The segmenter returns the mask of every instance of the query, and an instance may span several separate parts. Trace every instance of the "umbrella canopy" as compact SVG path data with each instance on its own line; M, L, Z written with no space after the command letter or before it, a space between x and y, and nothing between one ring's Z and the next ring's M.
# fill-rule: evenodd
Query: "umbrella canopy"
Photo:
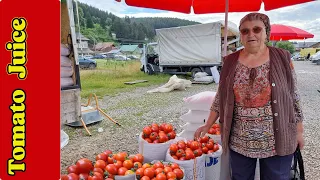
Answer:
M126 4L130 6L149 8L163 10L185 13L191 13L191 8L192 6L195 14L218 13L224 13L226 9L225 7L226 3L226 0L125 0ZM283 7L302 3L309 2L315 0L251 0L250 2L246 1L233 0L229 0L229 12L242 12L255 11L259 11L262 3L263 2L266 11ZM115 0L118 1L120 0Z
M290 26L285 25L273 24L272 26L271 24L270 40L276 41L285 40L302 39L313 38L314 36L314 35L308 32L298 28Z
M226 55L227 51L227 35L226 37L228 26L228 12L242 12L255 11L259 11L262 3L263 2L266 11L283 7L293 5L299 4L307 2L316 1L314 0L251 0L250 2L246 1L232 0L124 0L127 5L131 6L164 10L185 13L190 13L192 7L195 14L220 13L225 12L225 25L224 50L223 54ZM121 2L121 0L114 0L118 2Z

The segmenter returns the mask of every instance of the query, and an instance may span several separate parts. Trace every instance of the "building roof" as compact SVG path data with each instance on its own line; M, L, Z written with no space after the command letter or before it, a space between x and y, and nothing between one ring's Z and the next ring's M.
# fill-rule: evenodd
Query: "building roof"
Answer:
M114 49L108 52L106 53L109 54L116 54L120 52L120 49Z
M137 50L138 46L139 45L122 45L120 49L120 51L129 52L133 52Z
M112 47L114 46L114 42L100 42L102 43L97 43L95 47L95 48L97 51Z
M80 39L81 36L81 40L85 41L89 41L91 39L89 39L81 34L82 33L76 32L76 38L79 39Z

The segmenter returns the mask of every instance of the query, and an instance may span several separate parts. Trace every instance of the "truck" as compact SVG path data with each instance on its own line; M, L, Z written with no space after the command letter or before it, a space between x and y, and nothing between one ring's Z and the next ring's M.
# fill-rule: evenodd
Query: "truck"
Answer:
M193 76L198 72L205 72L211 76L211 67L217 66L218 70L221 68L222 53L222 49L224 37L224 21L217 21L217 22L185 26L169 28L156 29L156 34L157 42L148 43L143 46L143 53L141 59L141 66L140 70L151 75L157 73L180 74L185 74L189 73ZM235 24L230 22L228 29L228 48L232 48L236 49L239 45L239 32Z

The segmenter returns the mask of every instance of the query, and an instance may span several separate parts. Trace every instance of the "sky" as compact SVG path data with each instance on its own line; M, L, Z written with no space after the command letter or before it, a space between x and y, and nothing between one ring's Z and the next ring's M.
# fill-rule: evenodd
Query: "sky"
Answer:
M280 24L293 26L304 30L310 33L314 34L314 38L305 40L307 41L320 42L320 1L315 1L307 3L276 9L271 11L264 11L263 3L259 12L260 12L268 15L272 24ZM206 23L224 20L225 16L225 13L205 14L190 14L178 13L174 12L143 8L131 7L125 4L124 0L120 3L113 0L77 0L79 1L105 11L110 12L117 16L122 17L126 16L133 17L172 17L200 22L201 23ZM229 13L228 20L232 22L238 26L240 19L244 16L250 12L245 13Z

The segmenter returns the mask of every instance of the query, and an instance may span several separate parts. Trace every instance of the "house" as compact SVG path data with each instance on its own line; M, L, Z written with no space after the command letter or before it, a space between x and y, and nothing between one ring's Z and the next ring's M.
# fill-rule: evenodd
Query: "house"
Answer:
M85 55L94 54L94 52L89 49L88 43L90 39L89 39L81 34L82 33L76 32L76 35L78 46L77 48L80 55Z
M98 43L94 46L94 50L97 51L102 52L100 53L107 52L108 52L114 49L115 49L115 47L114 42L100 42L102 43Z
M320 52L320 42L293 42L293 44L295 47L297 52L300 52L300 56L305 57L309 56L308 55L308 54L312 55L318 52L319 50Z
M124 54L139 54L141 53L140 50L139 46L137 45L123 45L120 47L120 51Z

